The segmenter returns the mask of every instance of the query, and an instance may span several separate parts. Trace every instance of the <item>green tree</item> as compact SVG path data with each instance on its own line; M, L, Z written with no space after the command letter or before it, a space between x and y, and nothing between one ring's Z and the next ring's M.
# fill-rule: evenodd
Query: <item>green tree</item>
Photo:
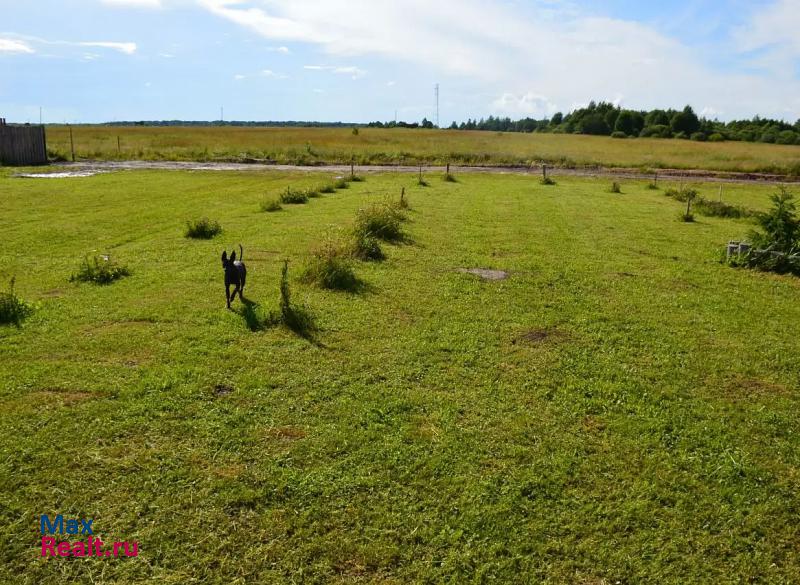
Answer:
M671 126L672 130L675 134L682 132L687 136L688 136L699 131L701 127L701 122L691 107L687 105L682 112L676 113L671 120Z

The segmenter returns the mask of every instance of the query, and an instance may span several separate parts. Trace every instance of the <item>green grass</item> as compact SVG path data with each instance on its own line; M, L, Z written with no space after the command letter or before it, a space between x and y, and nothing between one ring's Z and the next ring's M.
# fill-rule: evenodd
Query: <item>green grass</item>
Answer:
M724 171L789 173L800 176L800 146L728 142L721 143L654 139L619 140L608 137L466 131L362 128L357 136L345 128L153 127L73 126L76 155L79 159L228 161L259 160L279 163L311 165L319 163L392 164L517 165L527 167L533 162L561 166L594 166L647 168L702 169ZM67 126L47 126L48 150L65 159L70 158L70 138ZM121 151L117 150L117 136L121 141Z
M11 179L2 169L0 283L17 274L18 295L40 306L20 327L0 327L0 520L4 527L0 581L10 583L92 582L101 583L476 583L792 583L800 581L798 506L800 451L797 365L800 279L729 268L718 262L720 247L752 229L745 220L702 217L692 226L675 221L679 204L640 182L625 182L625 197L608 193L608 180L560 178L557 188L540 186L536 178L459 173L459 183L436 182L420 190L414 176L377 175L340 193L265 216L256 206L263 194L325 181L315 174L130 172L48 181ZM386 261L356 265L370 291L356 296L298 283L299 269L328 226L349 227L359 208L404 186L413 198L408 245L385 245ZM250 328L241 312L225 310L220 251L241 242L248 269L247 297L267 310L278 307L283 258L289 258L292 301L314 311L316 330L312 343L287 327ZM92 518L97 536L140 542L138 559L40 559L36 518L43 513ZM136 274L107 288L68 284L76 259L93 250L109 250ZM225 236L209 241L182 238L181 221L199 210L224 223ZM754 209L768 207L769 186L726 188L725 200ZM490 283L457 268L489 268L509 271L509 279ZM702 194L717 187L693 185Z

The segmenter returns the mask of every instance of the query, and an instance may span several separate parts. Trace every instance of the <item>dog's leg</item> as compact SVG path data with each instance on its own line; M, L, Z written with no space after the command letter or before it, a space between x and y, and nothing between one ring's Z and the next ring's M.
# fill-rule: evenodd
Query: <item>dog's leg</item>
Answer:
M231 308L230 303L231 298L230 293L230 285L226 283L225 287L226 301L227 308L229 309Z

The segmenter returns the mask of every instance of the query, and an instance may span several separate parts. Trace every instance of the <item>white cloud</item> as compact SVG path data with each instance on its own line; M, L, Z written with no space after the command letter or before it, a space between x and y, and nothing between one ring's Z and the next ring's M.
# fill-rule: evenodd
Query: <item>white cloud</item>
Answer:
M367 72L355 66L341 66L305 65L303 68L307 70L320 71L329 71L336 74L347 75L354 79L360 79L366 75Z
M35 52L27 43L18 40L10 39L0 38L0 54L5 53L27 54L31 54Z
M292 42L312 44L333 59L354 61L359 57L381 58L412 67L421 75L442 81L444 88L448 77L466 79L484 98L484 106L524 112L549 111L551 106L564 111L577 101L622 99L628 107L681 107L688 102L736 117L759 114L800 117L800 103L793 96L800 94L797 70L800 57L800 13L797 0L762 2L743 18L748 24L733 36L739 47L728 57L741 62L722 69L711 63L709 52L683 42L650 25L629 20L590 16L569 0L537 0L500 2L485 0L381 0L196 0L204 9L276 43ZM337 67L312 65L305 69L328 71L357 78L367 73L355 65ZM537 102L537 96L546 96L546 103Z
M548 117L555 113L558 108L548 98L531 92L520 95L509 93L505 93L492 102L493 110L499 113L518 116Z
M284 54L290 54L291 52L288 47L284 46L281 46L277 47L270 47L266 49L271 52L276 52Z
M236 74L235 76L234 74L234 79L238 81L246 78L246 76L242 74Z
M137 49L136 43L130 42L112 42L90 41L85 42L79 42L74 44L85 47L94 47L105 48L118 51L130 55L135 53ZM68 45L73 43L64 43Z

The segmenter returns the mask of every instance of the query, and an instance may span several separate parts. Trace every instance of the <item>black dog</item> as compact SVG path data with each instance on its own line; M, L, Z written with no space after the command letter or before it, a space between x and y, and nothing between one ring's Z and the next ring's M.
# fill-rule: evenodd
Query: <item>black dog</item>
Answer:
M223 250L222 257L222 263L225 273L225 287L227 308L230 309L231 300L234 300L238 291L241 302L245 302L242 295L246 280L246 269L245 265L242 261L243 257L243 250L240 243L240 257L238 261L234 250L228 259L227 252ZM232 295L230 292L230 285L234 285L234 289Z

